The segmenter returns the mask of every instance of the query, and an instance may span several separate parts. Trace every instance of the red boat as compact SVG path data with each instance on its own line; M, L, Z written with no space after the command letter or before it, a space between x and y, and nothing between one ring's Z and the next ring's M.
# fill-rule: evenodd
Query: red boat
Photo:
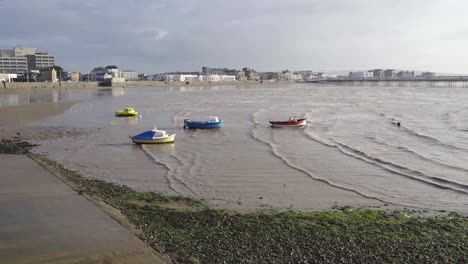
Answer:
M293 118L289 118L289 120L287 121L269 121L273 127L293 127L302 126L306 125L306 120L305 118L299 119Z

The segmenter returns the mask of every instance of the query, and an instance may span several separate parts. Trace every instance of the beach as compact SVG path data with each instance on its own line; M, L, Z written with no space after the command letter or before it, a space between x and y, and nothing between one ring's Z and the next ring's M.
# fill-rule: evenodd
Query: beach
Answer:
M31 88L8 90L0 93L0 151L7 169L2 180L11 186L4 189L5 230L0 241L9 247L0 258L11 263L45 260L74 261L79 258L91 262L110 260L117 262L234 263L308 262L313 263L371 263L436 261L442 263L466 263L467 220L466 137L468 114L464 103L467 99L461 89L381 87L342 87L288 83L253 85L185 86L89 88ZM175 143L159 145L134 145L127 137L154 127L177 134ZM216 115L225 121L223 128L212 130L183 129L183 118L206 119L211 115ZM269 120L287 119L291 114L307 118L307 127L275 128L269 127ZM127 105L135 106L139 116L118 118L113 113ZM35 238L34 234L47 234L48 240ZM119 243L107 242L118 236Z
M467 217L453 212L427 216L408 210L388 211L343 207L321 212L271 211L244 213L222 209L214 209L204 201L178 196L169 196L154 192L136 191L126 186L85 177L44 156L30 153L34 145L18 139L0 141L3 169L2 186L8 186L2 193L2 206L5 217L1 219L3 228L0 242L6 250L0 254L2 261L8 263L108 263L239 263L292 263L304 262L317 263L418 263L422 261L445 263L466 263L467 257L465 246L468 232ZM135 236L147 243L146 247Z
M31 89L4 92L1 96L2 114L1 137L6 138L17 135L40 145L35 151L78 171L87 177L126 185L137 190L149 191L204 200L214 207L244 211L277 210L316 211L346 206L362 208L407 209L422 211L451 211L466 213L467 195L464 162L466 156L463 121L466 117L462 103L453 102L449 109L442 109L441 102L455 100L457 89L452 89L453 96L436 88L427 90L421 99L420 89L392 87L336 87L332 86L288 83L263 84L254 85L179 86L79 89ZM137 146L129 142L128 136L150 129L154 126L177 134L175 144ZM183 118L207 119L210 115L216 115L225 120L225 126L218 130L183 130ZM304 129L271 129L267 120L287 119L292 111L309 119L309 125ZM422 125L421 118L426 118L423 107L439 106L435 120L442 114L441 122L453 122L453 133L445 135L447 127L437 126L431 130ZM135 107L143 117L129 118L115 118L112 113L128 104ZM434 157L428 149L440 150L438 156ZM395 119L403 123L399 129L393 123ZM451 135L463 139L455 142ZM452 153L459 153L452 159Z

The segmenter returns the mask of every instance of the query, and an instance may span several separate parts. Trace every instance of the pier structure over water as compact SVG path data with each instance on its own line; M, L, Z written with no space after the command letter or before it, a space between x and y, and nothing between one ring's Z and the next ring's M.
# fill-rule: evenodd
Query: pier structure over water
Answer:
M468 76L440 76L424 77L419 76L415 77L402 77L380 78L367 77L357 78L343 77L325 78L321 78L316 80L304 81L310 83L324 83L339 84L349 86L400 86L405 87L409 86L414 87L464 87L468 88Z

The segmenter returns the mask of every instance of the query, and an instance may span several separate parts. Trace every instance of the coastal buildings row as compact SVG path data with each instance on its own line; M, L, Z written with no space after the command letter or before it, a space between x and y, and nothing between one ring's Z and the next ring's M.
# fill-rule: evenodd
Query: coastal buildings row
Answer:
M165 75L164 76L164 81L172 81L189 82L196 81L209 82L230 81L235 81L236 77L232 75L228 75L208 74L204 75L182 74L167 74Z
M211 68L204 65L201 72L180 72L166 73L146 76L146 80L175 81L207 81L211 82L222 81L291 81L300 80L304 77L302 74L296 73L286 70L279 72L258 72L253 69L245 67L240 70L224 68Z
M207 74L230 75L235 76L237 81L289 81L302 80L303 76L301 73L293 72L288 70L284 70L280 72L257 72L256 70L245 67L240 70L223 68L212 68L205 66L202 69L202 74L206 75Z
M111 79L115 82L145 80L149 80L189 82L195 81L204 82L233 81L294 81L307 80L307 78L317 80L321 78L347 78L354 79L371 78L375 79L408 78L412 78L417 77L414 71L398 71L394 69L377 69L362 71L349 72L349 76L341 76L337 77L329 74L324 75L310 71L304 71L294 72L289 70L262 72L246 67L241 69L217 68L203 66L200 72L175 72L149 75L145 76L133 70L120 70L116 65L111 65L104 67L96 67L88 73L84 74L77 72L69 72L65 71L55 63L55 56L44 51L40 51L35 48L19 46L11 49L6 49L0 50L0 81L10 82L11 81L71 81L75 82L82 81L95 81L100 82L106 80ZM422 72L419 76L427 78L435 77L435 73L429 72Z
M363 71L349 72L349 73L348 77L352 79L371 78L379 79L398 78L412 78L416 77L415 72L413 71L404 71L406 70L397 71L394 69L372 69L374 70ZM426 77L434 77L436 73L430 72L422 72L422 74L417 76Z

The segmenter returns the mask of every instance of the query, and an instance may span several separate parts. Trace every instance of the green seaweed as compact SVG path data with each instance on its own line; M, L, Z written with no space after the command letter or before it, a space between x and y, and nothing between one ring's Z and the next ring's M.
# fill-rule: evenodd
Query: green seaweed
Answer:
M437 217L409 216L403 213L356 209L352 210L302 213L292 211L263 213L247 213L243 214L224 210L211 209L201 202L190 198L167 196L152 192L138 192L124 186L83 177L78 173L67 169L57 163L42 157L41 159L80 187L83 192L100 197L107 203L117 208L138 228L142 231L144 241L159 251L168 253L176 263L414 263L468 263L468 222L466 217L455 214ZM172 206L178 204L184 207Z
M12 139L0 139L0 154L28 154L33 148L37 146L38 145L34 144L22 140L18 137L16 137Z

